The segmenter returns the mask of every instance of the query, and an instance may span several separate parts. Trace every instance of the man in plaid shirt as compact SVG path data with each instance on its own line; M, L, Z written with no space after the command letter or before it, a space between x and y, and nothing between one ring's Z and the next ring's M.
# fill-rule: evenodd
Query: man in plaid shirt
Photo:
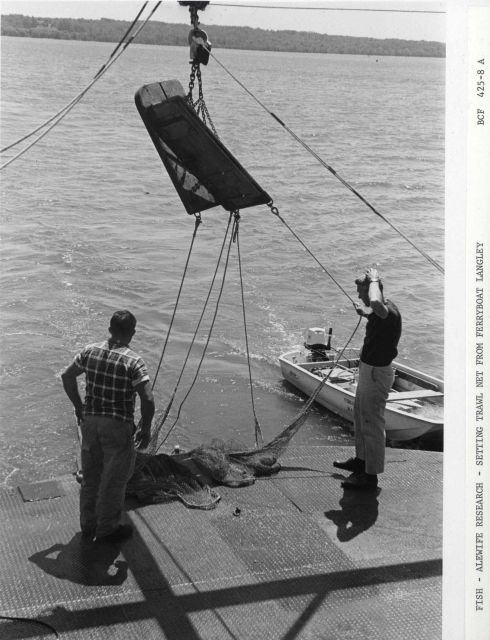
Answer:
M155 407L150 382L145 363L140 356L128 347L135 332L136 320L133 314L125 310L115 312L111 319L109 330L111 337L106 341L88 346L75 356L74 360L62 375L64 389L75 408L75 413L82 432L82 479L80 497L80 519L82 534L87 538L116 542L123 540L132 534L132 527L121 524L126 486L134 470L135 454L133 435L135 431L134 421L135 394L140 395L141 421L134 438L136 446L143 448L148 446ZM84 373L86 381L85 405L80 397L77 378Z

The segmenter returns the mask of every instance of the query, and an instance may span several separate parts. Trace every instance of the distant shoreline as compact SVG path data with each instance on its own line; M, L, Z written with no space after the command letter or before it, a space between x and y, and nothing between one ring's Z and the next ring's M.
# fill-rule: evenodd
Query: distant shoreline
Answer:
M276 31L244 27L208 26L201 24L202 28L206 30L212 45L217 48L306 53L319 53L387 56L430 57L444 58L446 54L446 47L444 43L432 41L418 41L394 39L380 39L346 36L339 36L297 31ZM17 14L1 15L1 36L108 42L119 42L130 25L130 22L103 18L98 20L32 17ZM189 25L152 21L147 24L135 41L140 44L188 46Z

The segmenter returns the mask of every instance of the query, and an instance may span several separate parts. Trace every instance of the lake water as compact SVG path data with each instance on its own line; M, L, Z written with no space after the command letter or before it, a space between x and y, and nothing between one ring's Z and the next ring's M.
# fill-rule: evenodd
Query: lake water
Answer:
M153 377L165 339L194 227L171 184L134 105L133 94L143 84L176 78L187 88L189 69L187 48L132 45L59 126L21 158L2 171L2 332L0 482L11 485L72 472L77 441L74 414L61 386L60 374L81 346L106 338L110 315L117 308L130 308L139 320L133 346L145 359ZM258 98L421 249L442 264L444 216L444 59L254 52L216 49L213 53ZM399 360L441 378L443 373L443 276L307 153L212 60L202 71L207 105L222 141L274 200L282 215L347 292L355 299L354 277L368 265L377 264L385 283L385 293L399 305L404 321ZM282 381L277 356L301 341L305 327L332 326L336 345L343 345L358 323L351 304L265 205L242 211L240 241L256 411L266 441L275 436L300 410L305 399ZM167 443L189 447L214 437L234 439L253 447L254 435L235 250L204 368ZM86 86L114 48L114 44L13 38L2 38L2 147L24 135L58 111ZM154 392L159 410L164 410L177 380L209 286L229 215L221 207L204 212L180 305ZM344 421L316 407L294 441L305 444L352 443ZM203 327L171 413L172 418L193 377L210 322ZM2 154L3 163L18 150ZM362 326L354 341L362 340Z

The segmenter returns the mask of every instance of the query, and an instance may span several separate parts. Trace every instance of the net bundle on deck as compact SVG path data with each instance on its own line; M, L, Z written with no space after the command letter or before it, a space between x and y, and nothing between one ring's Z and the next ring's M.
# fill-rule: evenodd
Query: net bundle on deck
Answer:
M127 493L146 503L156 503L179 499L189 508L210 509L214 508L221 498L215 486L243 487L253 484L257 477L267 476L277 473L281 467L278 459L284 453L291 439L304 423L309 409L322 385L319 385L297 418L270 442L259 448L245 450L232 441L215 440L184 453L175 455L162 453L138 453L134 473L128 485Z

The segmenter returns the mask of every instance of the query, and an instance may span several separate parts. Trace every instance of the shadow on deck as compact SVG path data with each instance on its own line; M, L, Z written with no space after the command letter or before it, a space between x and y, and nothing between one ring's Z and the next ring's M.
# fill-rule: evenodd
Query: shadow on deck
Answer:
M240 489L218 488L223 497L215 511L190 511L178 502L145 506L129 505L128 515L136 529L134 537L122 545L84 543L78 530L78 487L71 478L59 479L66 495L50 500L23 502L17 489L0 493L3 518L2 550L6 565L0 579L2 615L36 619L49 625L65 638L201 640L205 639L338 640L438 639L441 635L442 454L387 450L387 468L380 493L355 495L340 488L340 474L331 472L331 459L347 454L341 447L294 447L284 458L284 466L279 475ZM2 620L0 624L0 637L7 639L55 637L52 630L35 622Z

